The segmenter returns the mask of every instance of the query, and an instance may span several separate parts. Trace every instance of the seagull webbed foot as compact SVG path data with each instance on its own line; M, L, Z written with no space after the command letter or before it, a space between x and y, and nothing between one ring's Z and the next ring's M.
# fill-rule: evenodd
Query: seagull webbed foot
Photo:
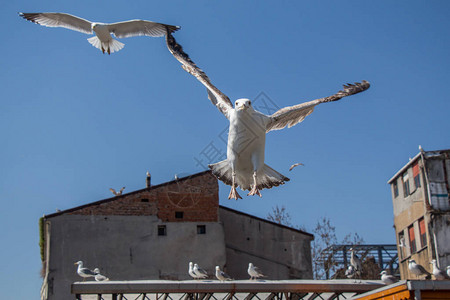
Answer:
M235 186L232 186L231 190L230 191L230 195L229 193L228 199L236 199L234 200L242 199L242 198L238 193Z
M259 195L261 198L262 196L259 190L259 189L256 188L256 186L257 185L253 186L251 190L247 195L250 196L255 195Z

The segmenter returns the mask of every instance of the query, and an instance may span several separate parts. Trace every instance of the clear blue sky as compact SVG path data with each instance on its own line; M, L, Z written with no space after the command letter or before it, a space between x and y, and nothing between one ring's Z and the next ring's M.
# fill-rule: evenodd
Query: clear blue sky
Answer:
M211 142L224 152L226 147L218 135L227 127L227 121L208 100L203 86L183 70L167 50L163 39L140 37L122 39L126 48L110 56L104 55L87 42L88 35L60 28L46 28L18 18L17 12L67 12L93 21L113 22L139 18L183 26L175 36L196 63L203 68L215 84L233 100L244 97L253 99L263 91L278 108L333 94L341 88L341 83L369 80L373 86L366 92L334 103L320 105L304 122L292 128L268 133L265 163L292 179L286 185L262 192L264 198L248 197L238 201L227 200L228 186L220 185L220 204L264 218L275 205L285 205L295 222L311 231L319 218L326 215L336 227L339 239L349 232L357 232L369 243L391 243L395 242L391 197L387 180L417 152L419 143L426 150L450 148L449 95L450 1L263 1L20 1L4 1L1 8L0 88L0 184L2 243L0 254L5 272L0 272L3 298L38 299L41 281L39 274L38 219L43 215L110 197L109 188L126 186L126 192L144 188L146 170L151 171L154 184L172 180L174 174L188 174L205 170L194 161ZM288 172L289 165L299 161L306 165Z

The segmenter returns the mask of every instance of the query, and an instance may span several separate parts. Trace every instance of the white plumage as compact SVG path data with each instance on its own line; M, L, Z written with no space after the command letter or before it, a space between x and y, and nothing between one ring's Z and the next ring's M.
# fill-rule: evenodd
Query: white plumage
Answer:
M236 191L237 185L243 190L249 190L248 195L261 195L260 190L283 184L290 179L265 164L265 136L267 132L293 126L300 122L313 111L315 106L321 103L335 101L347 96L362 92L369 88L370 84L366 81L359 83L344 85L344 89L333 95L297 105L281 109L271 115L266 115L253 109L250 100L245 98L236 100L234 108L229 98L213 85L208 77L187 55L173 37L171 32L166 32L166 41L169 50L182 65L183 69L198 79L207 89L209 99L229 121L229 127L227 151L227 159L209 166L215 176L226 184L232 185L228 199L237 199L242 197Z
M100 275L100 271L99 268L96 268L93 270L96 275L94 277L96 281L109 281L109 278L101 274Z
M437 266L437 262L434 258L430 263L433 267L432 273L436 280L446 280L450 279L449 275L444 271L438 268L440 267Z
M124 46L124 44L112 38L111 33L118 38L123 38L137 36L148 36L157 37L164 36L167 30L171 32L178 30L180 26L175 26L143 20L132 20L115 23L103 23L93 22L65 13L19 13L20 16L32 22L49 27L61 27L88 34L95 34L95 36L88 38L88 42L95 47L99 49L104 53L106 52L109 54L121 50Z
M221 271L219 266L216 266L215 269L216 270L215 275L218 280L223 281L229 281L233 279L229 276L229 275L222 271Z
M384 284L389 285L399 281L395 276L387 274L387 271L383 271L379 274L381 275L381 279Z
M74 264L77 265L78 265L77 272L78 275L82 277L83 277L83 281L87 278L91 277L95 277L96 273L87 268L83 267L83 262L81 261L79 261Z
M265 277L265 276L259 268L255 266L251 263L249 263L248 269L247 271L250 276L251 281L252 280L256 278Z
M413 274L417 277L424 275L428 275L426 276L432 275L421 265L416 263L415 260L411 259L408 262L408 268L411 272Z
M193 272L197 275L198 278L207 278L208 276L207 272L198 266L198 264L194 264Z

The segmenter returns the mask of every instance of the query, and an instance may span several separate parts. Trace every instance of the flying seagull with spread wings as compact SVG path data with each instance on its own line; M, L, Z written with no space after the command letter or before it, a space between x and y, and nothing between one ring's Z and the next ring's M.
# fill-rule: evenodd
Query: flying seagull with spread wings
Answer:
M271 115L266 115L253 109L251 101L245 98L236 100L234 108L229 98L213 85L208 77L189 57L183 50L182 46L178 44L171 33L170 29L167 29L166 42L169 50L172 54L182 65L183 69L198 79L207 89L209 99L229 121L229 128L227 150L227 159L209 166L215 176L226 184L232 186L228 199L237 199L242 197L236 191L237 185L243 190L249 190L248 195L261 195L260 190L283 184L290 180L264 163L265 145L265 137L267 132L293 126L303 121L314 109L318 104L335 101L348 96L367 90L370 86L369 82L364 80L360 83L344 85L342 90L331 96L283 108Z
M93 22L65 13L19 13L19 15L25 19L38 24L49 27L61 27L88 34L94 34L96 35L88 39L89 43L103 52L112 53L121 50L124 46L124 44L112 38L111 34L118 38L123 38L137 36L145 36L160 37L165 35L167 30L173 32L181 28L178 26L169 25L143 20L131 20L115 23L101 23Z

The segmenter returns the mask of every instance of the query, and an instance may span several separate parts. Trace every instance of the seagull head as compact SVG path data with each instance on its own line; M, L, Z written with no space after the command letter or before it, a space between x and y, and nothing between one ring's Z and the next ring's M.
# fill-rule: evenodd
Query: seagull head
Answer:
M82 266L83 264L83 262L81 261L77 261L79 262L74 263L74 265L78 265Z
M218 271L220 271L220 270L219 266L217 266L214 268Z
M388 273L385 271L383 271L379 274L382 275L386 275Z
M250 108L252 108L251 101L249 99L243 98L235 101L235 109L239 111L242 110L246 110Z

